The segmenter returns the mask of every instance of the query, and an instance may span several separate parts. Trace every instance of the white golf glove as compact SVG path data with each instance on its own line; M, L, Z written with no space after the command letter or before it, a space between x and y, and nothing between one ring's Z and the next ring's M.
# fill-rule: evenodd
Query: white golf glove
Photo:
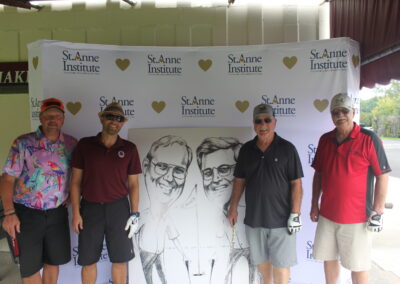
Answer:
M368 220L367 229L372 232L378 232L382 231L383 227L383 216L379 214L375 211L372 211L370 216Z
M128 238L132 238L134 234L135 233L136 233L139 227L139 219L140 213L138 212L132 212L128 220L127 221L125 228L125 231L129 231L128 236Z
M300 216L300 214L296 213L291 213L288 220L287 225L287 226L289 233L290 234L299 232L302 226Z

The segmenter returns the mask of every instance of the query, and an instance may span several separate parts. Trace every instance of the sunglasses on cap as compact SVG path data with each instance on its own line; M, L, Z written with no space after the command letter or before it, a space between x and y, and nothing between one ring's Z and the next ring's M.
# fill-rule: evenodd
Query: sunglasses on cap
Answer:
M339 113L345 114L345 115L349 113L351 111L348 109L344 108L342 109L336 109L332 111L331 112L332 115L335 116L341 114Z
M263 122L269 124L267 123L271 123L272 121L272 119L270 118L266 118L262 119L255 119L254 122L256 124L262 124Z
M110 120L120 122L124 122L125 120L126 119L122 116L120 116L112 114L106 114L103 116L106 120Z
M52 108L56 108L64 112L64 107L63 102L59 100L54 98L50 98L50 99L43 100L41 106L41 112L43 112L47 110L48 109Z
M48 102L44 102L43 105L46 107L52 106L61 107L61 103L56 101L46 101Z

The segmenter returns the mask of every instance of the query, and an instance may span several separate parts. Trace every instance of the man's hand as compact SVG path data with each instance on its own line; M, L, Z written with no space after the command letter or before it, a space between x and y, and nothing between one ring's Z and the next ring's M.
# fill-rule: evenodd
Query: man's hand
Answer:
M125 231L129 231L128 236L128 238L132 238L135 232L136 233L138 231L139 225L139 216L140 216L139 212L134 212L130 214L132 215L128 218L125 228Z
M237 223L238 214L237 210L231 207L230 206L228 213L228 217L229 223L230 223L232 227Z
M310 213L310 218L312 222L317 222L319 218L319 210L318 205L316 206L312 206Z
M300 214L296 213L291 213L288 220L287 225L288 230L290 234L299 232L302 226L300 216Z
M20 233L20 223L19 219L15 213L9 215L4 217L2 227L3 225L3 228L13 240L14 239L16 238L16 233Z
M378 232L382 231L383 227L383 216L379 214L375 211L372 211L370 216L368 220L367 229L372 232Z
M74 214L71 221L74 232L78 234L80 233L80 230L83 230L83 220L80 214Z

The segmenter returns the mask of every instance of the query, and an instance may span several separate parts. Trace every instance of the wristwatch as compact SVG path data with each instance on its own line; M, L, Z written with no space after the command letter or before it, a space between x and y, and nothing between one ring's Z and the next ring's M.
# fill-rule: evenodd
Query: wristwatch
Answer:
M132 217L132 216L136 217L140 217L140 212L131 212L130 216Z

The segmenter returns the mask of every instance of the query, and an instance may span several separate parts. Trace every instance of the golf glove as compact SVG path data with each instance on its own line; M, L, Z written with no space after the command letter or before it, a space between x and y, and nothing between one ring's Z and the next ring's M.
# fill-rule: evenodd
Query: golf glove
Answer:
M299 232L302 226L300 216L300 214L296 213L291 213L288 220L287 225L287 226L289 233L290 234Z
M378 232L382 231L383 227L383 216L374 211L372 211L370 216L368 220L367 229L372 232Z
M128 231L128 238L132 238L135 232L136 233L138 231L139 225L139 219L140 213L138 212L132 212L128 220L125 227L125 231Z

